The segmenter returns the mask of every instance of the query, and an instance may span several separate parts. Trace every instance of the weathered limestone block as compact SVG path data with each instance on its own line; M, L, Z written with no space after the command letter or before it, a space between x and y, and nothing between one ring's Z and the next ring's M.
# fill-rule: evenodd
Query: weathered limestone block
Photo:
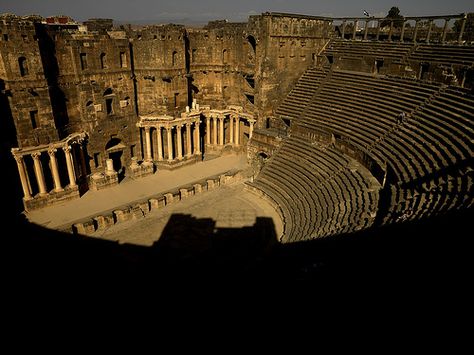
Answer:
M175 202L174 195L172 193L168 193L164 195L165 197L166 205L169 205Z
M136 205L132 208L131 213L133 219L140 219L144 217L144 213L140 206L140 204Z
M118 223L126 221L130 219L131 219L131 215L130 210L126 209L127 210L117 210L113 211L113 212L115 216L116 223Z
M181 200L185 199L189 197L189 193L187 189L185 188L179 190L180 192L180 198Z
M148 201L143 202L139 203L139 205L138 205L142 211L144 215L148 214L150 211L150 207Z
M211 179L209 180L207 180L207 189L208 191L212 190L216 187L215 185L215 181Z
M97 216L92 219L95 221L95 222L97 230L101 230L106 228L106 221L104 216Z
M193 185L194 191L194 195L196 195L202 193L202 185L200 184L195 184Z
M94 221L90 220L92 221L81 222L83 223L78 223L74 224L75 230L76 230L76 234L88 235L94 233L95 231Z
M150 208L151 211L164 207L166 203L165 202L165 198L164 197L157 199L158 198L153 198L149 200Z

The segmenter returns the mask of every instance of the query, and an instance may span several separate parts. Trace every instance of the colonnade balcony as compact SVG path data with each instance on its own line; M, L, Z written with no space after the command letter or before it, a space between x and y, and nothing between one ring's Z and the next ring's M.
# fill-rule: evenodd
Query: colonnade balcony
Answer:
M23 199L26 210L35 209L54 202L72 198L79 197L79 193L78 182L79 178L87 176L85 157L84 153L87 137L85 132L72 134L60 141L48 144L31 147L13 148L11 151L16 162L23 194Z

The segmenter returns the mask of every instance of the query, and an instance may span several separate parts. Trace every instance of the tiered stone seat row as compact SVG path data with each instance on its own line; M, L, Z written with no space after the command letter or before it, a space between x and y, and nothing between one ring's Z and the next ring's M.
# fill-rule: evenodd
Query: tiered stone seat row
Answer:
M351 160L334 149L328 149L298 137L290 137L282 146L279 151L263 169L253 184L271 197L275 201L282 204L282 210L285 217L285 233L284 242L289 242L323 237L335 234L347 233L367 227L372 224L378 201L377 192L369 191L367 179L358 172L349 170L348 166Z
M314 68L309 68L300 78L292 90L275 112L279 115L291 118L297 118L311 100L311 99L321 83L327 75L327 70Z
M474 47L470 46L442 45L424 45L418 45L413 53L409 57L410 60L425 61L442 63L450 65L453 64L472 66L474 62Z
M402 61L409 52L413 45L408 43L388 42L349 41L345 40L335 40L330 43L330 45L326 48L325 53L339 56L350 57L356 57L358 58L368 56L388 58L393 58Z

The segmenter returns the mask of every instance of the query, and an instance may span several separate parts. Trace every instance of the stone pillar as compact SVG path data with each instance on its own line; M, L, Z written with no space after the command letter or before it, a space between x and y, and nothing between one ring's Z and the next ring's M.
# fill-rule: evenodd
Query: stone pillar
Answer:
M419 20L416 20L415 23L415 25L413 37L413 41L415 44L416 40L418 29Z
M32 154L32 156L34 161L35 175L38 183L39 191L40 194L43 195L47 194L46 184L45 184L43 172L40 159L41 155L41 153L40 152L36 152Z
M55 189L54 189L56 192L63 191L60 181L59 173L58 169L57 162L55 155L56 149L49 149L48 152L50 159L51 169L53 177Z
M377 27L376 38L377 42L379 40L380 32L380 20L377 20Z
M166 127L167 132L167 136L168 154L168 160L170 163L173 159L173 151L172 132L172 128L170 127Z
M213 117L213 145L217 145L217 117Z
M230 129L229 136L229 143L232 144L233 144L234 140L234 128L233 130L234 122L233 115L229 115L230 124L229 125Z
M219 122L219 145L222 146L224 145L224 122L225 116L223 116L218 118Z
M426 39L426 43L429 43L430 42L430 38L432 30L433 20L429 20L428 29L428 31Z
M355 41L356 35L357 30L358 22L357 20L354 20L354 27L352 37L353 41L354 39Z
M210 145L211 139L211 127L210 123L211 117L206 117L206 145Z
M200 120L199 120L195 122L195 154L197 155L201 154L200 147Z
M161 126L157 126L156 128L157 136L158 155L158 160L161 161L163 160L163 145L161 131Z
M249 125L250 123L249 130L249 141L252 137L253 133L254 125L256 121L254 120L249 120Z
M448 27L448 24L450 19L445 19L445 21L443 29L441 43L444 44L446 40L446 36Z
M465 16L462 21L461 27L458 39L458 43L461 44L462 44L462 37L464 33L466 22L466 16Z
M234 142L235 140L235 145L239 145L240 143L240 117L238 116L234 117L236 118L235 137Z
M369 23L371 21L366 20L365 22L364 37L364 38L362 39L367 40L368 31Z
M31 193L29 187L28 180L24 165L23 164L23 156L14 156L15 160L16 160L20 178L21 183L23 190L25 200L28 200L32 198Z
M394 24L393 20L391 21L390 22L390 27L389 31L388 40L389 41L391 42L392 40L393 28Z
M178 160L182 160L183 159L182 150L182 127L181 125L177 125L176 127L177 139L177 156Z
M145 160L148 161L152 161L152 149L151 145L150 128L148 127L144 127L145 131L146 141L146 156Z
M402 26L400 38L400 42L403 42L404 40L404 36L406 25L406 21L404 21Z
M346 20L344 20L342 24L342 32L341 36L343 40L345 35Z
M79 146L80 152L81 164L82 176L85 177L87 176L86 157L84 151L84 147L81 143Z
M67 166L69 181L69 186L72 187L76 186L75 177L75 175L73 163L71 155L71 146L67 146L63 148L63 150L65 154Z
M186 125L186 157L190 157L192 155L191 146L191 122L187 122Z
M115 171L113 165L113 160L111 159L106 159L106 172L107 174L111 174L115 173Z

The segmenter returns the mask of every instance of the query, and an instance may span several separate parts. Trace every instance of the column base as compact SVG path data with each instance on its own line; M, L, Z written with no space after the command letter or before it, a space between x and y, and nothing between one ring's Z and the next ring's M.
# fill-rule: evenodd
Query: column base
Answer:
M23 199L25 211L30 211L39 209L47 207L64 202L65 201L72 200L80 197L79 190L77 185L69 188L69 186L64 189L60 191L52 191L48 194L37 194L36 196L29 199Z

